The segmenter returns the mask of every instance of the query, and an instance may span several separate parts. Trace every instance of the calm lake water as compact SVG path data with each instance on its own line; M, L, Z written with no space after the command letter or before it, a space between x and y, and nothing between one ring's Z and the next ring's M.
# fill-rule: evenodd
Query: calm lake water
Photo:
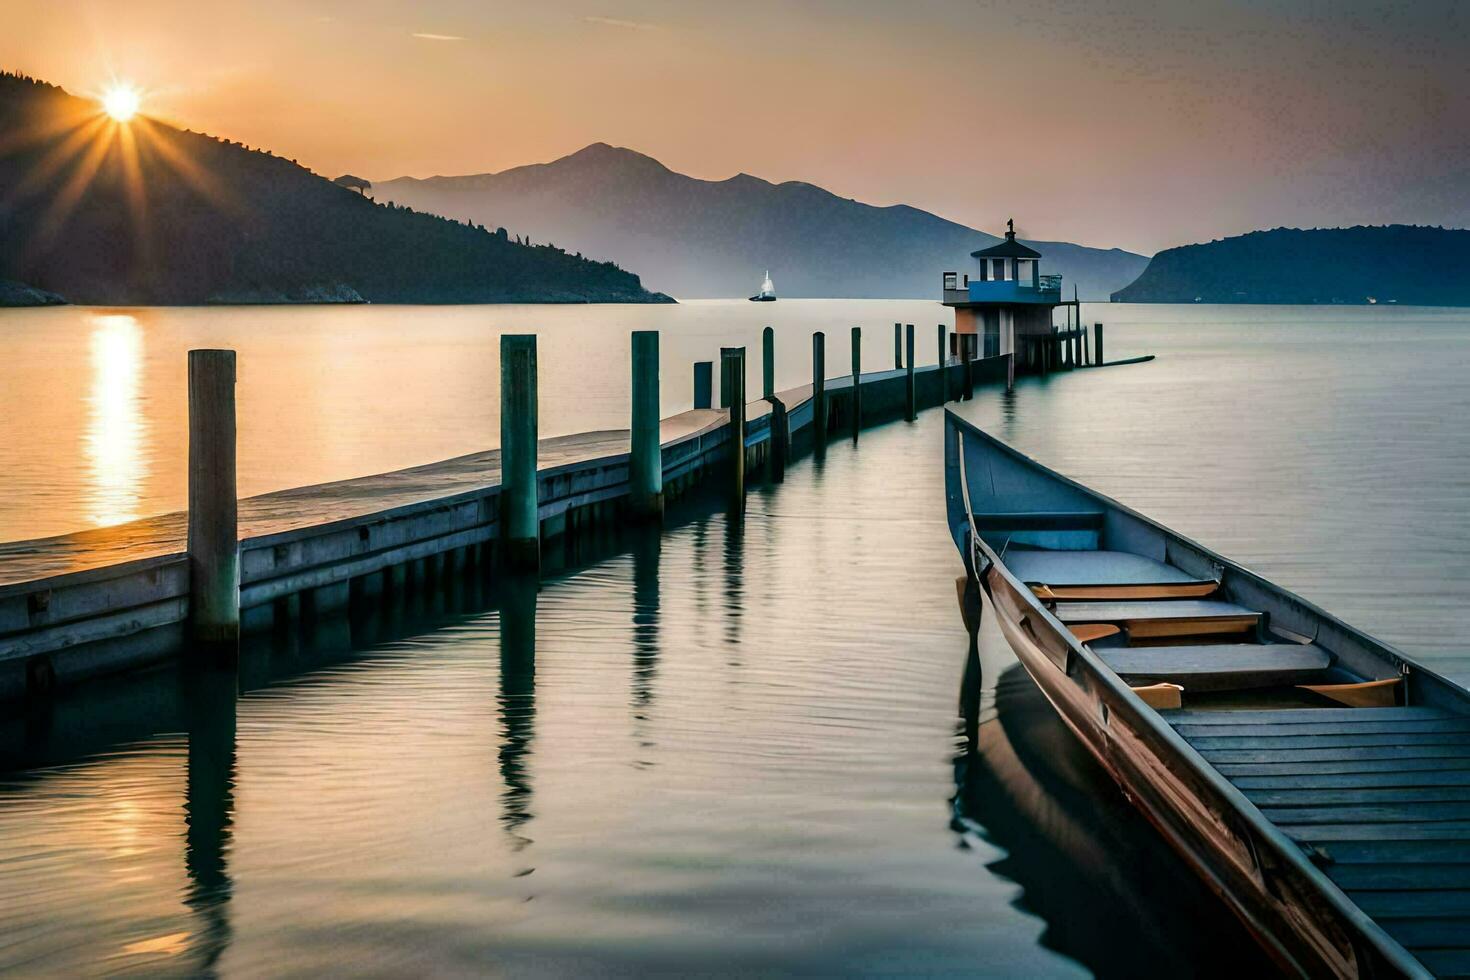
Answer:
M694 500L672 515L666 536L615 541L534 591L487 595L472 586L415 606L328 625L300 641L251 652L236 680L157 673L83 691L0 722L0 967L31 974L608 973L950 973L1044 976L1269 972L1247 939L1074 744L986 624L977 728L956 719L967 663L952 582L961 569L942 522L941 414L929 412L799 462L781 486L754 490L743 525ZM960 411L1045 461L1220 549L1434 663L1451 666L1470 581L1465 366L1470 355L1470 315L1446 311L1091 307L1086 318L1106 320L1109 358L1154 351L1155 363L1023 381L1012 396L985 390ZM242 458L249 492L425 461L494 444L496 333L540 320L547 431L621 425L628 328L663 326L666 412L688 404L687 362L774 323L782 334L781 384L804 378L809 330L827 328L832 375L847 363L847 325L870 327L866 366L891 367L892 321L922 323L931 360L939 309L927 303L782 302L753 313L743 301L657 309L139 311L0 314L0 500L10 538L178 505L183 348L227 342L241 349ZM129 380L106 379L116 342Z

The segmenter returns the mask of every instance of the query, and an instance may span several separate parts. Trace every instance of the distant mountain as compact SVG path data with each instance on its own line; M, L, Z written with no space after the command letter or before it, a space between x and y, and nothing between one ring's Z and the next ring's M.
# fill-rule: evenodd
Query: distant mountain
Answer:
M746 296L756 291L767 268L783 297L939 297L943 271L970 272L970 252L996 243L1000 239L909 206L875 207L841 197L802 181L775 184L743 173L723 181L701 180L677 173L642 153L597 143L556 161L474 176L392 179L375 185L379 198L437 214L498 226L600 257L611 257L640 271L650 286L684 298ZM1043 272L1064 274L1069 298L1074 281L1085 298L1100 299L1131 281L1147 265L1148 258L1127 252L1043 241L1030 243L1043 253Z
M271 302L645 302L668 301L643 289L637 276L606 262L591 262L548 246L524 247L495 232L380 204L275 155L137 117L124 126L107 121L94 103L71 96L59 88L16 75L0 74L0 280L12 280L85 304L192 304L216 301ZM36 296L11 289L11 296Z
M1381 303L1452 306L1470 305L1470 231L1402 225L1304 230L1283 228L1165 250L1155 256L1138 280L1113 294L1114 302L1147 303L1354 304Z

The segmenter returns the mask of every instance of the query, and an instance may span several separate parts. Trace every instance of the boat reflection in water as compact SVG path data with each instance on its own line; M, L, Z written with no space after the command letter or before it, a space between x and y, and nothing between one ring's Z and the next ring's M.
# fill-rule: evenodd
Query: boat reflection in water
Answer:
M970 652L961 693L962 749L955 758L954 830L965 838L977 835L1008 854L986 867L1023 888L1015 906L1046 921L1041 944L1077 961L1099 976L1275 976L1279 971L1221 902L1162 842L1063 723L1028 674L1007 650L986 600L979 649Z

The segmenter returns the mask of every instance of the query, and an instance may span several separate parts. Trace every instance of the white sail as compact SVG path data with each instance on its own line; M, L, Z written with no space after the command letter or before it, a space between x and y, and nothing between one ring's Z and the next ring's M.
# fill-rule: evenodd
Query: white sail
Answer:
M767 269L761 287L760 291L762 295L774 295L774 287Z

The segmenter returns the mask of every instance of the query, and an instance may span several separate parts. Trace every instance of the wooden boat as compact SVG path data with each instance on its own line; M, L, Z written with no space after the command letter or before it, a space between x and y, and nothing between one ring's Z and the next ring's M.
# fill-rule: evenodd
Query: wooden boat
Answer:
M1293 594L1149 519L1030 460L951 413L946 413L945 442L948 524L968 570L963 605L973 631L983 591L1010 646L1062 719L1164 836L1290 973L1353 977L1470 975L1470 692Z

